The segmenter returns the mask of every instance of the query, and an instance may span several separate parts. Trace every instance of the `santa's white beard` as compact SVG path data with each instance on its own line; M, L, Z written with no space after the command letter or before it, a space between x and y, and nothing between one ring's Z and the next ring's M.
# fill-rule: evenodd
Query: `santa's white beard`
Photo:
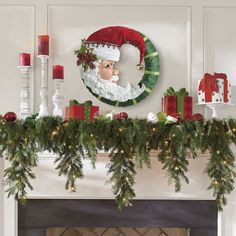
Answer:
M94 93L101 97L114 101L124 102L131 99L134 99L140 95L145 89L145 85L143 84L141 88L139 86L133 87L128 82L125 87L123 87L111 81L118 81L120 77L116 76L112 77L112 79L108 81L109 80L103 80L98 73L98 69L96 67L94 70L90 70L90 69L85 72L82 68L81 71L81 75L84 82L86 86L90 88L92 91Z

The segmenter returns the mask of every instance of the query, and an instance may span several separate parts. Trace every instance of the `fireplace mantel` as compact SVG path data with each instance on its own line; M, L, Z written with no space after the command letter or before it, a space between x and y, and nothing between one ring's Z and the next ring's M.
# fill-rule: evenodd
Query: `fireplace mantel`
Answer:
M107 179L106 166L108 159L107 153L99 152L97 159L96 170L92 169L90 161L84 159L84 179L78 182L78 190L75 194L65 190L64 186L65 182L64 177L58 177L54 162L56 155L49 153L40 153L39 158L38 167L34 170L37 178L32 182L34 190L27 193L29 207L32 201L49 201L53 205L61 201L85 201L91 199L98 201L113 201L114 196L111 191L111 186L105 183ZM145 168L137 171L135 190L136 194L136 200L140 201L144 200L160 202L166 201L170 203L176 203L187 202L210 202L214 205L212 194L207 188L209 184L208 176L203 174L208 157L207 154L199 154L197 159L193 160L189 159L190 162L188 176L191 183L187 184L183 183L180 193L175 193L173 186L169 184L161 165L156 158L157 152L151 152L152 168L150 169ZM4 212L4 236L20 236L18 233L18 204L13 197L9 198L5 197L4 207L9 210ZM228 226L233 227L235 216L233 213L235 208L233 199L236 195L235 190L230 197L224 212L218 216L218 236L223 236L222 231ZM19 206L19 214L21 214L22 206ZM114 201L112 204L116 210ZM7 161L4 166L7 167ZM200 205L198 205L200 211L201 213ZM204 235L200 233L195 235ZM200 174L199 170L202 170ZM34 236L40 236L36 234Z

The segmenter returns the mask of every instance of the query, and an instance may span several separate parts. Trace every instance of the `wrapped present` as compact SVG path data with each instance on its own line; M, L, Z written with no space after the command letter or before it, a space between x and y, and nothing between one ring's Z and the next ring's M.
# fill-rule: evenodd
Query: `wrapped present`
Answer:
M177 113L177 97L173 95L165 95L163 99L163 111L167 114Z
M221 94L221 98L224 103L231 103L231 83L228 79L226 74L224 73L214 73L214 77L216 78L218 87L219 87L219 90L222 91Z
M168 115L175 113L178 113L181 118L185 120L193 118L192 117L192 97L190 96L189 95L185 88L180 89L179 91L176 91L171 87L165 92L164 96L165 94L163 101L163 111Z
M70 105L65 108L65 118L66 120L71 119L91 121L99 114L99 107L97 106L93 106L91 101L87 101L83 103L79 103L75 100L71 100L70 103Z
M205 73L203 78L199 81L198 90L198 103L206 103L210 102L219 103L230 103L231 101L231 85L227 78L227 75L223 73L214 73L214 75L208 74L210 73Z

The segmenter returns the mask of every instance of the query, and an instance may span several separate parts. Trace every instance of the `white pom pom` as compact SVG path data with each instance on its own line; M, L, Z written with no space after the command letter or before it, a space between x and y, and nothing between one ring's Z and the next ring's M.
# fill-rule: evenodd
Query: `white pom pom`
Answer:
M158 119L156 115L157 114L155 114L152 112L149 113L147 118L148 122L155 123L159 122L158 121Z
M175 123L179 120L178 119L172 116L168 115L166 119L168 121L165 123Z
M112 110L112 111L106 114L105 116L106 118L110 118L112 120L115 113L115 110Z

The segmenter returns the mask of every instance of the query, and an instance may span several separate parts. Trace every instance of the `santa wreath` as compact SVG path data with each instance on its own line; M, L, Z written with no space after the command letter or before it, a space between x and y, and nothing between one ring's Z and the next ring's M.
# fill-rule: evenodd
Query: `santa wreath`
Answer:
M84 83L91 93L101 101L111 105L123 107L137 104L149 95L152 91L159 77L159 55L155 47L147 37L137 31L136 30L121 26L110 26L99 30L90 35L87 39L82 41L80 49L75 52L77 56L77 65L81 67L81 77ZM120 47L126 43L130 44L138 48L140 53L139 64L137 64L137 69L145 69L142 78L136 86L131 86L129 82L124 86L119 86L119 72L115 67L115 63L119 61L120 57Z

